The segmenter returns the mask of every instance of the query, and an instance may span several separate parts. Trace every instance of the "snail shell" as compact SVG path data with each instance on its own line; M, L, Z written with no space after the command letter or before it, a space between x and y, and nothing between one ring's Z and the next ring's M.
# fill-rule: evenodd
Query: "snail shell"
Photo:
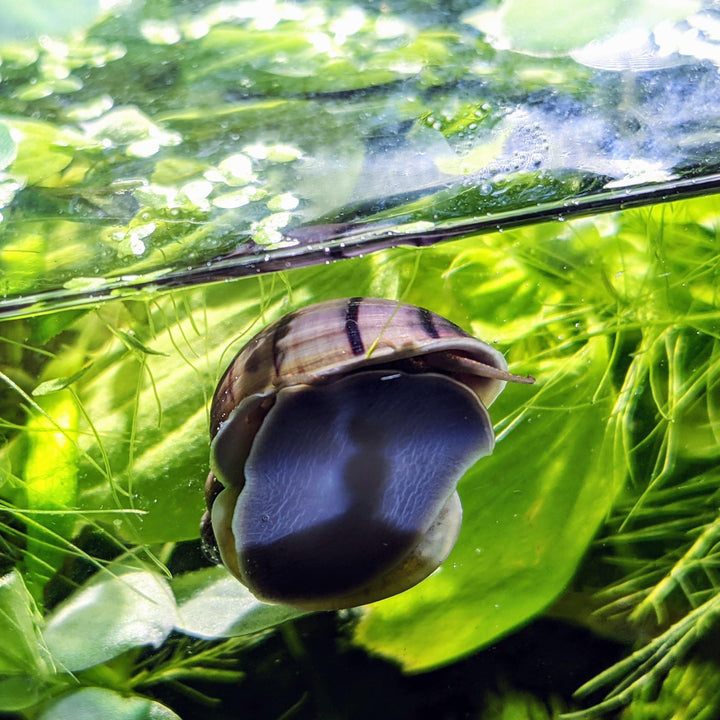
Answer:
M467 469L494 449L494 433L487 409L508 382L535 382L509 373L503 355L444 318L422 308L383 299L353 298L321 303L290 313L258 333L235 357L218 384L211 406L211 471L206 484L207 511L201 524L205 547L260 599L310 609L335 609L369 603L403 591L424 579L444 561L458 537L463 513L455 486Z

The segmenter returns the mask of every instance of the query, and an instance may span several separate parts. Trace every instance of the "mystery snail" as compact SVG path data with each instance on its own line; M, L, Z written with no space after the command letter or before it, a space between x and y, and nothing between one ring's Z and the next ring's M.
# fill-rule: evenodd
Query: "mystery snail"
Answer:
M201 523L204 547L261 600L309 609L337 609L369 603L403 591L423 580L445 560L458 537L463 513L455 486L467 469L494 449L494 432L487 410L508 381L530 383L535 380L510 374L503 355L444 318L422 308L384 299L352 298L319 303L291 313L265 328L241 349L220 380L211 404L211 471L206 484L207 511Z

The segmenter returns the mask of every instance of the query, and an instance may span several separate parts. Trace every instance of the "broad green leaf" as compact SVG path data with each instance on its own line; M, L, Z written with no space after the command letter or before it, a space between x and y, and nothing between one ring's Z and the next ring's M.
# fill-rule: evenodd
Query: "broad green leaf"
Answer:
M40 315L28 319L31 333L30 338L32 342L40 345L44 345L61 332L66 329L74 322L88 311L81 309L72 311Z
M45 639L55 661L64 669L71 672L85 669L105 662L132 648L147 645L157 647L164 641L177 621L175 601L165 580L151 572L129 568L112 567L106 571L102 571L75 593L49 616L45 633Z
M130 527L123 525L123 535L149 543L181 540L197 537L203 506L202 488L208 471L209 444L208 405L222 357L230 358L227 352L229 340L253 324L258 312L256 300L240 300L233 310L226 307L205 307L201 292L194 300L199 301L196 314L164 317L167 305L157 314L158 322L168 322L168 328L151 342L153 354L139 353L135 345L128 347L123 337L109 348L106 363L87 379L81 394L96 434L87 438L87 449L98 465L87 466L81 500L83 509L96 509L125 502L113 497L113 489L130 494L133 507L147 513ZM111 471L110 479L99 470Z
M87 147L93 144L78 133L60 128L50 123L11 117L4 117L4 123L11 128L17 143L17 156L8 168L7 172L31 185L48 181L72 162L76 146Z
M26 504L29 510L42 512L38 520L30 524L27 531L28 537L25 558L25 565L29 574L28 585L34 596L40 601L43 587L51 574L61 565L66 555L66 549L58 539L70 536L75 518L62 512L73 508L77 497L78 475L78 438L79 410L74 397L68 390L60 390L54 394L40 397L39 402L27 424L27 452L23 474Z
M17 146L11 134L9 127L4 123L0 123L0 170L2 170L10 164L15 158L17 150Z
M83 720L87 719L128 720L181 720L179 716L166 706L146 698L135 696L125 696L115 691L101 688L85 688L67 694L47 707L39 716L39 720Z
M20 574L15 570L0 577L0 636L3 640L0 644L0 677L11 675L30 676L41 678L48 676L52 673L52 663L42 636L42 619L31 596L26 587Z
M175 628L189 635L208 638L241 636L270 628L306 613L286 606L264 604L259 601L240 583L222 567L214 567L191 572L173 579L171 586L177 600L179 621Z
M34 233L27 233L4 244L0 251L0 269L4 278L2 288L8 292L19 292L30 289L36 281L37 276L44 272L46 265L46 243L44 238Z
M605 339L591 341L573 356L557 361L539 377L536 396L528 401L521 420L496 448L492 457L481 460L464 478L459 489L464 511L463 529L455 549L440 570L410 591L370 606L357 628L356 640L371 651L398 660L408 672L426 670L453 661L489 643L541 612L563 591L622 485L624 469L614 463L612 424L608 425L613 398L608 396L592 401L607 369L608 351ZM503 403L516 402L527 387L508 389L490 413L502 413Z
M504 0L495 12L488 12L484 7L468 15L465 21L496 36L497 42L518 51L546 55L560 55L591 42L619 32L639 28L651 32L657 24L683 19L700 9L701 3L697 0L665 0L661 2L650 0L600 0L590 3L578 3L571 0Z
M47 683L45 679L29 675L17 675L9 677L0 676L0 713L16 711L31 707L41 700L47 689Z
M164 300L152 318L162 330L150 341L141 343L152 348L153 354L140 353L120 340L110 342L102 360L79 381L77 389L95 431L81 439L81 447L90 454L81 463L81 509L96 510L129 505L145 514L118 528L126 540L153 543L197 538L204 502L202 491L209 469L209 404L219 377L236 352L257 331L287 311L308 302L316 279L325 273L314 268L303 273L289 303L287 286L278 284L266 289L249 282L189 293L180 307ZM374 263L368 262L333 268L334 283L325 287L328 296L357 294L359 288L366 290Z

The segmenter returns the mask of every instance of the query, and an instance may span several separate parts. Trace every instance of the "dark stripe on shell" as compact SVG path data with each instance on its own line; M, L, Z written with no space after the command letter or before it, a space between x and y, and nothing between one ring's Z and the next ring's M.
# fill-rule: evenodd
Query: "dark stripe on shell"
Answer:
M225 391L226 397L229 397L233 407L237 402L235 394L236 383L238 382L238 375L234 373L230 378L230 381L227 385ZM228 413L224 413L226 417Z
M272 338L272 357L273 365L276 377L280 377L281 367L286 353L279 347L280 340L284 339L290 330L290 325L295 316L295 313L289 313L280 319L278 322Z
M435 317L442 320L441 327L446 331L451 333L462 337L473 338L471 334L459 326L447 319L436 315Z
M423 330L431 338L435 339L439 338L439 334L433 320L433 314L428 310L424 308L417 308Z
M345 319L345 331L353 356L362 355L365 351L358 322L359 307L363 300L363 297L353 297L348 300Z
M256 344L255 348L250 353L245 362L244 371L248 373L257 373L262 367L263 344Z

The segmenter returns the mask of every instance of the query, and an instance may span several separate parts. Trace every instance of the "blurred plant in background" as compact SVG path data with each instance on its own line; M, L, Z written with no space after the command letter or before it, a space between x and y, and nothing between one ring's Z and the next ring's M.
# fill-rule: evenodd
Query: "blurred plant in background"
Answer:
M535 718L620 712L624 718L715 717L720 711L717 641L720 468L720 205L713 197L474 237L423 249L398 248L345 261L172 292L119 293L112 301L50 312L46 305L0 324L0 711L43 720L88 715L123 718L237 716L238 707L255 717L361 716L372 682L388 690L377 717L401 717L449 702L436 678L478 672L464 716ZM523 207L619 182L619 168L554 174L551 166L504 168L506 142L523 123L483 95L484 81L466 88L467 68L480 72L494 50L466 27L438 29L439 18L471 9L468 4L396 3L388 7L269 3L277 17L264 27L254 3L131 3L89 23L75 42L2 40L0 103L0 287L6 296L102 287L106 279L164 272L236 248L239 235L268 250L289 241L278 230L309 217L329 222L359 217L414 226L482 215L488 196L501 207ZM372 606L331 616L303 616L291 609L260 604L221 568L208 567L200 553L198 530L208 458L208 406L216 381L236 350L260 328L292 309L329 298L360 295L394 298L430 308L505 351L513 370L537 376L535 388L508 388L496 404L498 448L464 476L460 489L466 516L459 542L445 565L419 587ZM543 46L521 63L512 52L496 57L494 87L580 92L593 71L567 58L568 49ZM550 663L564 667L565 680L521 678L520 665L541 674ZM391 127L403 127L402 153L380 142ZM377 197L372 193L400 186L409 177L424 190ZM439 173L468 180L450 188L435 185ZM586 656L607 641L610 647L593 666ZM357 123L374 131L372 144L351 130ZM403 159L424 154L424 166L403 167ZM494 180L485 187L477 174L490 166ZM302 125L302 144L286 141Z
M195 556L207 458L207 405L216 378L237 347L261 326L291 308L337 295L379 295L428 304L490 341L500 339L515 369L537 374L537 390L530 400L509 388L498 403L500 441L495 454L472 469L460 485L467 516L458 545L443 569L414 589L365 609L352 624L354 641L415 671L442 666L487 645L555 603L549 612L636 646L636 652L590 685L619 684L618 700L626 704L651 680L678 679L679 668L700 668L690 651L714 632L718 598L714 561L717 543L719 354L715 198L476 238L421 250L394 251L277 276L8 322L3 325L3 535L6 574L0 591L15 654L5 662L1 697L23 708L70 687L100 687L147 692L153 682L209 682L221 676L229 648L238 652L238 640L215 643L189 656L171 647L204 647L189 639L243 636L277 625L298 613L258 604L220 568L205 568ZM143 645L161 648L148 657Z
M714 140L718 132L719 88L711 8L700 14L697 0L672 3L659 12L652 3L603 0L590 13L608 18L599 25L564 0L554 0L555 14L536 0L507 0L495 9L464 2L347 3L341 0L298 3L139 0L113 3L93 13L87 0L63 16L57 5L14 7L1 36L2 86L0 113L0 312L16 300L56 308L64 298L129 296L135 287L177 276L208 278L208 263L230 254L251 275L276 256L299 262L318 236L332 258L363 250L358 238L334 239L339 227L377 229L398 239L409 233L445 232L491 220L498 226L550 205L558 216L574 212L578 201L620 193L615 202L632 202L634 193L654 191L660 199L720 171ZM658 38L657 47L629 46L623 34L629 22L636 38ZM535 20L531 43L526 22L537 14L555 18L544 26Z

